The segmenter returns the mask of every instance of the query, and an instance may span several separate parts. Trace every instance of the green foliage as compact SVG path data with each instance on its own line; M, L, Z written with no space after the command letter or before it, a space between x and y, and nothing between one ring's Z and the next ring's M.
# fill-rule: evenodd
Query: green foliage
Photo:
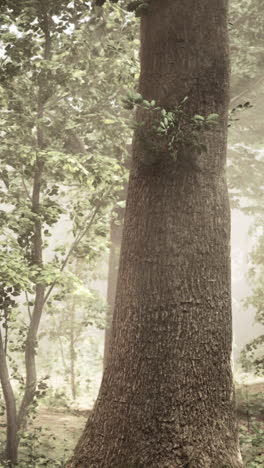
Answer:
M28 2L25 9L8 1L5 6L13 10L1 10L4 21L2 25L2 47L5 52L1 58L4 75L1 82L0 97L2 106L1 117L3 125L0 168L2 181L0 194L1 208L1 235L0 268L1 279L6 286L32 291L36 281L48 285L55 281L60 283L61 269L68 249L64 244L56 246L54 260L46 264L40 272L32 264L32 244L36 220L41 222L45 249L52 241L53 229L57 223L66 218L72 223L69 229L78 240L73 250L90 260L86 245L88 232L91 237L90 220L96 210L97 215L92 235L102 240L112 203L123 182L125 175L122 163L126 152L126 142L130 135L129 129L121 135L118 126L121 120L122 108L118 107L117 96L117 85L120 81L120 66L122 70L122 80L129 79L131 66L134 70L134 56L122 58L123 46L121 40L126 28L124 13L119 9L108 9L101 17L87 15L87 6L81 1L77 11L67 2L59 7L57 2L53 5L48 3L42 13L41 2ZM34 172L37 158L44 166L41 184L41 203L37 214L32 209L32 192ZM61 13L56 20L50 20L50 31L52 38L50 58L43 60L43 49L45 42L40 14L50 15ZM45 91L43 118L38 116L37 98L42 96ZM101 53L100 35L103 28L107 34L104 38L107 54ZM41 130L44 135L44 149L37 146L37 132ZM109 128L107 119L110 115L115 125ZM16 68L16 73L9 69L9 64ZM7 254L10 259L9 263L4 262ZM116 39L120 47L113 47ZM45 76L45 87L40 85ZM95 259L94 248L90 255ZM118 30L122 24L122 36ZM100 87L96 86L100 78ZM98 254L103 250L99 246ZM11 26L15 32L10 33Z
M50 387L43 401L45 405L49 408L64 408L68 409L69 407L69 403L68 396L65 391L51 388Z
M240 420L239 429L239 433L240 444L244 465L247 468L255 468L263 466L264 459L262 447L263 447L263 439L264 431L263 422L264 410L263 393L261 393L262 385L260 383L260 387L253 385L254 386L247 385L239 386L236 392L237 410L238 416Z
M38 360L54 369L60 339L65 355L64 374L69 374L70 363L69 346L72 336L78 344L85 340L88 344L90 327L103 328L105 304L90 288L86 278L100 256L108 248L107 227L110 212L126 177L123 163L132 135L118 100L124 89L134 89L134 79L138 79L137 40L134 15L127 15L120 5L140 16L148 11L148 2L107 2L101 10L93 6L105 4L105 0L71 2L64 0L18 2L14 0L4 0L0 4L1 44L0 113L2 143L0 153L0 237L0 274L1 290L0 317L4 331L12 379L20 399L25 386L25 375L22 365L22 356L36 298L36 286L40 284L46 287L46 322L41 331L40 339L51 338L51 354L39 352ZM207 150L199 140L203 131L212 129L217 123L218 115L186 117L183 101L176 109L164 109L132 91L125 100L124 107L131 110L135 107L152 121L148 142L152 150L160 146L176 158L179 147L187 141L199 154ZM254 0L234 0L231 5L231 48L233 52L233 84L239 94L247 79L258 77L263 67L263 23L261 17L261 2ZM263 204L259 189L264 166L259 157L260 143L259 138L256 144L243 144L236 147L229 168L230 187L236 199L243 197L252 202L246 208L257 216L259 225ZM38 446L42 429L32 428L24 436L23 466L62 466L42 455L48 451ZM259 264L263 250L251 260L257 267L252 277L256 287L250 302L257 310L257 319L261 318L261 300L263 302L263 276ZM36 225L41 223L44 264L40 267L34 264L33 245ZM64 395L55 390L47 390L47 382L40 380L36 392L36 397L50 398L49 402L64 404ZM32 208L32 196L37 160L42 164L42 177L40 189L40 205L36 213ZM242 448L250 451L260 440L255 433L255 443L242 440ZM81 371L86 362L75 349L75 361ZM63 222L63 240L58 240L57 227ZM74 297L75 316L67 314ZM77 386L84 377L77 375ZM250 360L256 364L259 354ZM255 350L256 341L247 351ZM82 274L75 267L81 264ZM236 116L231 110L231 121ZM236 20L241 26L237 30ZM47 365L47 354L51 361Z
M250 232L255 245L249 257L249 270L248 277L252 292L250 296L244 301L244 308L255 308L255 321L263 325L264 323L263 297L264 285L264 273L263 266L264 244L263 227L264 223L263 212L264 201L263 192L263 179L264 163L263 158L264 154L262 146L262 137L257 134L253 138L257 140L253 142L242 142L232 145L230 155L228 173L230 193L232 202L234 206L238 207L253 218L253 225ZM241 357L242 367L248 371L254 371L259 375L263 375L263 335L249 342L242 352Z
M76 415L64 410L47 409L43 408L38 414L36 420L31 420L23 437L23 444L21 448L21 457L16 468L39 468L46 465L48 468L63 467L68 459L83 429L85 423L85 419L81 413L76 412ZM0 467L3 468L8 465L3 461L0 461Z
M136 17L140 17L148 13L150 0L144 0L146 1L138 0L130 1L126 2L117 0L110 0L111 3L118 3L124 4L124 8L129 12L134 12ZM106 0L94 0L95 5L101 7L106 3Z
M154 100L150 101L146 100L138 93L129 91L123 101L124 109L132 110L135 106L143 111L143 118L147 121L151 120L151 127L147 126L144 120L140 122L133 122L132 127L140 132L143 131L144 135L144 141L146 140L149 150L154 152L163 151L169 152L172 158L176 161L179 152L184 147L188 147L200 154L207 151L207 147L201 140L201 134L205 131L211 130L218 122L219 115L213 113L206 116L202 116L197 114L192 117L190 117L184 108L189 97L185 97L179 105L169 110L158 106Z
M47 357L46 344L46 340L48 339L51 356L54 352L58 354L52 361L47 371L50 373L55 372L60 376L67 387L71 386L71 393L67 392L67 398L76 398L82 391L84 387L83 383L87 377L91 376L91 371L83 360L85 355L94 353L91 338L94 328L103 329L105 325L106 306L105 301L98 292L83 286L81 280L74 290L65 288L56 293L53 299L47 306L47 315L49 319L42 328L41 338L43 342L43 346L40 345L40 358ZM76 260L75 270L82 271L83 277L85 272L84 261ZM81 345L85 343L85 347Z
M238 113L249 109L253 107L250 103L249 101L246 102L242 104L239 104L233 108L229 111L229 124L228 126L230 127L232 122L239 121L239 120L240 119L236 118L237 114Z
M258 389L258 383L255 389L253 383L253 390L250 385L244 385L240 385L236 390L236 398L238 415L244 418L247 418L247 423L249 427L250 425L251 418L256 418L263 419L264 415L264 398L261 392L262 383Z
M247 468L259 468L263 467L264 462L263 447L263 443L264 433L263 424L257 421L251 422L250 430L244 425L240 425L240 440L241 448L243 455L244 466Z
M263 215L261 211L256 219L256 223L254 227L255 234L262 233L257 237L258 241L256 247L251 253L251 267L249 271L249 279L252 286L252 293L246 300L244 304L245 307L254 307L255 311L255 321L263 326L264 324L264 310L263 306L264 296L264 264L263 260L264 256L264 246L263 223ZM264 376L264 354L263 349L264 339L264 335L262 334L247 344L242 351L240 360L243 368L247 371L252 371L257 375Z
M65 445L63 451L59 455L54 453L53 451L55 447L56 437L53 433L51 428L48 428L42 425L37 424L39 407L39 401L46 396L48 388L47 381L48 377L46 377L40 381L35 395L34 400L28 410L27 425L21 429L19 434L20 440L20 455L18 465L17 463L18 468L37 468L42 466L63 467L68 456L67 454L69 449ZM0 452L4 452L4 439L1 432L0 435ZM0 459L0 467L10 467L9 461ZM3 410L5 410L5 406L3 402ZM0 401L0 407L2 402Z
M15 297L19 295L21 290L29 290L31 285L30 278L30 268L24 261L24 254L23 249L18 243L17 239L8 236L5 241L3 239L0 243L0 281L3 289L12 296ZM8 232L4 227L1 231L2 236ZM1 295L5 293L3 291ZM8 262L6 261L8 257Z
M251 236L256 246L250 257L250 266L249 281L253 292L244 304L245 308L254 307L256 311L256 321L263 324L263 293L264 289L263 276L263 227L264 223L263 212L264 201L263 196L263 173L264 169L263 152L263 87L264 34L262 16L263 5L259 0L232 0L230 7L230 26L232 73L232 88L233 102L240 102L244 96L255 104L252 111L248 104L248 112L240 116L240 121L236 126L232 126L229 136L229 164L227 173L232 206L242 209L245 213L253 217L253 227L251 231ZM260 375L263 371L263 354L261 350L264 338L261 336L247 345L241 354L241 361L245 370L255 370ZM244 109L236 106L238 111ZM231 119L235 115L231 112Z
M263 351L264 339L264 335L260 335L260 336L250 341L244 348L241 353L240 357L240 361L245 371L249 372L253 372L257 375L264 375L264 360Z
M67 446L64 446L64 450L59 453L54 453L54 449L57 448L56 443L57 437L51 432L51 428L36 425L32 420L29 424L28 430L23 433L20 444L21 450L21 456L16 468L30 468L51 467L57 468L65 466L65 463L69 455L69 450ZM0 460L0 467L10 467L9 461Z
M93 238L101 225L106 225L111 205L123 182L124 172L121 162L107 155L124 147L121 155L125 155L126 132L122 136L116 131L116 148L109 148L110 134L107 126L102 123L106 115L118 114L115 102L116 87L103 86L98 89L96 83L99 75L102 82L116 82L115 68L105 71L105 59L98 55L98 29L93 25L95 18L87 18L87 9L78 13L78 20L84 20L70 34L68 30L76 23L76 12L68 4L63 16L58 18L56 23L50 19L50 32L52 39L50 57L43 60L43 49L48 45L43 36L44 27L40 15L40 4L34 1L30 10L21 10L21 14L5 15L6 22L3 26L2 46L5 51L2 61L4 72L0 89L2 109L1 116L3 126L0 168L2 181L0 195L2 224L1 233L0 274L5 288L12 288L16 291L29 291L30 302L34 303L34 290L36 283L48 286L65 282L65 276L62 272L70 255L79 252L90 261L96 258L95 249L89 252L89 237ZM54 227L63 217L69 219L74 240L73 247L66 248L64 256L56 253L53 259L41 268L33 264L33 246L36 222L41 222L44 249L50 245ZM32 207L32 194L37 160L41 161L43 169L40 191L42 200L36 214ZM46 4L44 15L54 14L53 6ZM105 104L104 112L94 111L100 102ZM38 135L41 131L44 147L38 146ZM43 116L39 117L38 102L43 106ZM114 51L108 49L114 66ZM57 251L63 252L64 245L56 247ZM8 68L10 64L16 68L16 73ZM14 34L8 31L11 26L16 29ZM7 298L5 304L13 302L12 298ZM109 23L116 20L110 14ZM91 219L95 226L91 231ZM96 253L103 251L100 245ZM90 21L90 30L85 26ZM115 133L111 127L111 138ZM120 60L119 51L115 57ZM36 21L32 27L33 16ZM123 22L119 15L117 21ZM8 254L10 261L5 262Z
M232 0L230 7L230 25L231 47L231 55L233 75L233 86L237 91L242 90L246 80L260 75L263 68L264 32L264 28L262 19L263 7L262 2L258 0Z
M124 164L131 132L123 118L123 109L118 103L119 88L127 84L137 72L136 56L134 50L133 17L128 21L125 13L119 6L108 4L99 14L89 2L47 1L32 0L17 3L10 0L0 4L1 55L0 112L2 143L0 153L0 273L1 287L0 318L4 336L4 344L12 382L20 400L28 384L22 363L28 334L36 308L39 286L45 289L44 303L38 313L42 314L44 304L47 311L47 322L41 333L42 340L48 334L55 315L65 334L66 346L70 319L66 314L70 295L75 295L77 309L74 330L76 347L82 334L81 328L104 326L103 315L105 311L103 300L91 293L86 279L100 257L108 248L107 228L112 208L127 176ZM40 379L35 392L34 406L37 398L41 398L47 389ZM75 258L82 262L82 273L75 272ZM65 231L63 237L58 239L58 229ZM34 353L37 354L38 340L36 335ZM65 302L58 312L57 305L59 301Z

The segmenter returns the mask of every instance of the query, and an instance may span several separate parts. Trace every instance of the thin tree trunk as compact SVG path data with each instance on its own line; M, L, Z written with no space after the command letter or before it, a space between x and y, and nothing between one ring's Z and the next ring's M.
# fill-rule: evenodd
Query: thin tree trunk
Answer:
M123 225L123 217L122 215L117 224L115 217L111 220L110 231L110 250L109 255L108 274L107 297L107 305L108 303L106 326L105 332L104 353L103 365L105 370L107 363L108 359L112 324L112 319L114 310L116 289L117 282L119 261L120 255L120 248L122 235Z
M120 250L122 238L123 226L124 222L125 208L117 204L113 210L112 213L110 225L110 248L108 264L107 298L108 309L107 310L105 334L103 368L105 369L107 365L110 345L112 326L113 312L114 314L115 299L118 275L120 255ZM125 181L123 188L119 193L119 202L125 202L127 197L128 184ZM125 161L124 166L127 170L130 170L130 156ZM131 146L127 145L127 151L129 155L131 154ZM120 159L121 154L117 154L117 159Z
M63 345L61 338L61 336L59 336L59 331L57 330L59 344L60 350L61 358L65 373L66 376L68 369L65 359Z
M216 113L220 115L220 122L216 129L202 136L202 140L207 144L207 153L198 156L189 144L181 148L176 162L166 151L151 155L146 144L146 133L136 132L133 148L133 158L128 193L110 351L98 399L68 468L166 468L207 468L242 468L238 445L231 363L232 336L230 268L230 216L225 174L227 115L229 96L229 72L226 0L183 1L177 0L156 0L151 2L148 13L143 17L141 25L141 64L140 93L148 100L154 99L163 107L171 109L185 97L189 97L187 108L189 115ZM138 113L139 120L145 117Z
M45 284L37 283L35 287L35 295L34 306L25 345L26 384L24 394L20 406L18 416L18 429L20 430L26 425L27 414L36 392L37 380L36 359L35 359L37 343L37 336L40 322L43 311L45 294ZM32 198L32 211L35 215L33 243L32 244L32 263L41 270L43 266L43 251L42 228L42 222L40 218L40 203L41 189L44 166L44 162L37 152L34 171ZM44 115L44 107L46 99L48 84L44 73L40 73L39 80L38 103L38 120L42 119ZM43 28L45 36L44 51L44 60L49 60L51 53L51 39L49 27L49 19L47 13L44 13L44 17ZM41 123L37 129L37 151L45 148L45 134Z
M6 357L3 343L2 334L0 328L0 379L4 397L6 406L7 435L6 451L4 455L5 459L10 461L13 466L17 463L17 421L16 402L12 387L10 380Z
M40 284L36 284L35 291L35 298L33 312L31 317L27 336L25 344L26 381L24 393L17 416L16 411L16 405L11 383L9 378L5 355L2 355L2 338L0 344L1 363L0 370L0 376L3 389L7 412L7 430L6 459L11 460L11 464L15 464L17 460L18 448L20 437L19 431L24 428L26 421L29 408L33 401L35 395L37 383L36 366L35 358L37 342L37 335L44 304L45 285ZM33 181L32 204L32 211L36 216L34 226L34 234L32 248L32 260L33 264L41 269L43 264L42 253L43 249L42 242L42 223L39 217L40 200L41 186L44 162L37 156L34 171ZM43 118L45 98L43 98L47 85L46 81L41 75L39 81L38 106L38 119ZM45 13L44 18L45 39L44 50L44 60L49 60L51 49L51 40L47 15ZM37 129L37 149L43 149L45 145L43 130L40 125Z
M24 425L26 421L27 412L34 399L37 383L36 361L35 359L37 343L37 335L44 304L45 286L41 284L36 284L35 289L35 298L33 311L25 344L26 385L24 395L20 407L18 415L18 428L21 429ZM43 260L42 255L43 251L42 242L42 221L38 218L40 203L40 197L43 166L42 160L36 160L32 200L32 211L37 216L35 221L32 258L33 264L41 269L43 265ZM42 131L39 131L38 142L40 144L43 138Z
M18 428L19 430L24 428L26 421L27 415L29 408L33 401L35 395L37 383L37 376L35 354L36 356L37 339L37 335L40 321L43 310L44 299L45 289L43 285L37 285L36 288L35 302L31 321L29 327L25 345L25 354L26 376L26 381L24 394L20 406L18 416Z
M75 304L73 299L73 301L70 310L70 369L71 387L72 397L74 401L76 398L76 385L75 364L76 357L75 346Z

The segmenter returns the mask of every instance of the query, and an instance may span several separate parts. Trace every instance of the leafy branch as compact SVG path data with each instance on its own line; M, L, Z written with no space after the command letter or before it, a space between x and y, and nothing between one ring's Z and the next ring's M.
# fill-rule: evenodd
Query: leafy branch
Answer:
M229 122L228 127L230 127L232 122L238 121L239 119L234 116L238 114L236 113L242 112L249 109L253 107L250 103L249 101L246 102L242 104L239 104L233 108L229 111Z
M91 217L88 216L84 222L84 228L80 230L79 234L76 237L68 251L62 264L60 268L60 272L63 272L69 261L71 256L80 243L82 239L86 236L94 222L95 219L100 209L104 203L106 198L110 194L112 187L107 191L107 192L104 197L103 197L98 201ZM47 302L53 290L56 285L58 280L56 278L50 286L44 298L44 304Z
M123 100L123 105L125 109L132 110L136 107L150 114L152 122L150 131L148 131L148 147L154 151L160 150L159 143L159 138L163 148L176 160L180 148L184 145L189 146L199 154L207 151L206 145L200 141L200 134L205 131L209 131L218 123L219 115L213 112L207 116L203 116L199 114L189 117L184 107L189 98L186 97L176 106L171 109L165 109L157 105L155 100L149 101L144 99L141 94L129 91L127 95ZM146 125L145 121L141 122L134 121L132 125L134 129L140 128L144 127L144 134Z
M140 17L147 14L149 10L150 0L144 0L146 1L138 0L132 0L134 1L130 1L126 4L125 9L129 12L134 12L136 17ZM106 2L106 0L94 0L95 5L100 7L104 5ZM119 0L110 0L111 3L118 3Z

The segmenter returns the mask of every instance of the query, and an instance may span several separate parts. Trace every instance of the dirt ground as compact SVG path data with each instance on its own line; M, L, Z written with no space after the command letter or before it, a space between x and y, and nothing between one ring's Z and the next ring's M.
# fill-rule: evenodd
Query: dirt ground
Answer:
M54 409L55 408L40 407L33 425L28 427L28 432L36 431L37 436L40 442L40 453L47 453L53 457L66 460L70 457L86 423L88 417L91 410L83 410L62 408ZM240 427L248 428L248 435L251 431L251 426L256 420L264 431L264 381L248 385L238 385L236 391L237 407L237 411ZM0 422L0 441L4 442L5 434L5 422L2 418ZM263 465L246 464L245 467L258 466Z

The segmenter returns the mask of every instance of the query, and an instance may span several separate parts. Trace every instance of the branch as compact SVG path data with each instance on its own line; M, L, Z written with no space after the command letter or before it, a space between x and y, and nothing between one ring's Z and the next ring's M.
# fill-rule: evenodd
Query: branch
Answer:
M103 203L105 198L102 198L100 202L99 201L89 221L88 223L88 221L89 217L85 222L86 226L84 230L81 231L72 244L61 266L60 271L61 272L62 272L68 263L69 260L74 250L79 244L80 242L87 233L92 225L97 214ZM51 285L46 294L44 300L44 304L46 303L57 282L57 280L55 280ZM106 197L110 192L110 190L106 193Z
M24 173L22 169L21 180L22 178L22 184L24 188L26 194L29 200L32 202L32 198L26 185L24 177Z
M51 43L50 24L50 20L46 11L45 10L44 16L43 29L45 37L44 50L44 60L49 60L51 55Z
M259 85L264 81L264 77L262 76L256 79L252 80L252 81L249 86L236 96L231 99L229 103L233 105L235 103L248 93L250 93L253 89L255 87Z
M236 19L236 20L231 23L229 24L231 24L233 28L237 27L241 25L245 22L251 18L251 15L245 14L246 15L242 15Z
M30 307L29 302L28 292L26 291L25 290L25 295L27 304L27 308L30 321L32 320L32 316Z
M44 300L45 286L38 284L36 286L36 292L34 308L27 335L25 349L26 380L26 384L24 394L19 409L17 421L18 425L18 429L22 429L26 421L28 408L31 405L34 398L37 384L37 375L35 357L37 337L37 334L42 313L44 304Z

